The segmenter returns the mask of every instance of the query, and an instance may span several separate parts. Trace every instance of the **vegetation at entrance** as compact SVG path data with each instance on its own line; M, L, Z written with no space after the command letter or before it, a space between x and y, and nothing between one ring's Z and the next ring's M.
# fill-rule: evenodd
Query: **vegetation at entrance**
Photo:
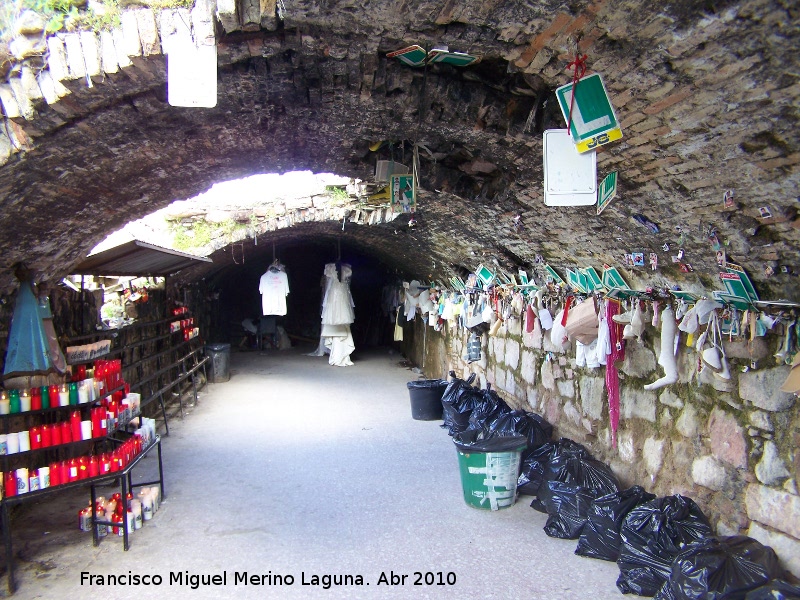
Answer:
M212 229L209 223L203 220L193 222L189 227L179 223L172 225L173 243L173 247L178 250L187 252L210 244L212 237Z
M40 15L45 21L45 31L47 35L62 31L91 30L95 32L120 26L120 15L122 10L132 5L138 5L155 9L176 8L191 8L194 4L194 0L13 0L9 2L0 2L0 31L1 41L7 42L16 34L18 19L24 11L32 11Z
M350 197L346 190L338 186L333 185L329 185L325 188L327 193L331 199L331 205L336 206L344 205L350 201Z

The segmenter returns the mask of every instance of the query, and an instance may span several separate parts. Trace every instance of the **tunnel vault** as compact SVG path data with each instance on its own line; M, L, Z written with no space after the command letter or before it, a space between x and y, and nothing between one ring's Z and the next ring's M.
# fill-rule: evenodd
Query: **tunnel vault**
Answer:
M265 241L318 236L343 237L411 277L444 279L486 262L511 270L617 265L633 250L659 255L659 270L628 269L632 285L718 289L716 247L748 271L765 297L796 296L799 247L797 202L799 192L796 65L797 14L780 3L733 2L699 11L694 6L633 7L609 1L558 6L543 1L532 6L426 2L398 11L394 3L376 2L365 13L340 3L294 3L282 18L266 12L261 18L199 2L214 14L218 53L218 102L215 108L175 108L167 104L165 59L161 42L162 12L134 9L138 52L118 52L116 65L106 60L103 34L62 34L48 39L46 62L37 54L16 60L3 87L2 189L0 291L14 290L13 265L25 261L43 281L65 275L106 234L171 202L206 191L213 183L258 173L309 169L369 180L379 159L407 162L416 146L420 170L419 226L411 231L402 218L361 224L355 203L347 216L312 217L295 210L289 227L267 222L257 233ZM619 198L599 217L593 207L549 208L542 201L542 130L565 126L552 91L569 80L567 65L577 49L588 54L590 71L602 72L623 129L623 139L598 151L598 175L619 171ZM415 69L385 55L409 43L441 44L482 57L468 69L439 64ZM680 247L694 271L686 274L671 259ZM724 208L721 197L729 189L736 190L733 208ZM72 37L78 35L83 52L78 61ZM92 70L92 44L96 44L97 69ZM392 142L373 152L369 148L381 140Z

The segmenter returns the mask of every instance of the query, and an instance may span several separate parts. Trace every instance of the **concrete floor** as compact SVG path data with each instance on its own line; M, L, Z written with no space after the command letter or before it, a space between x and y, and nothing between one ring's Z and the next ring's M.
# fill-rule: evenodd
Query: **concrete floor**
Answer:
M529 507L529 498L521 497L513 507L494 512L471 508L463 500L455 447L440 422L412 420L407 382L418 377L402 364L400 355L384 350L355 354L353 368L330 367L326 358L303 356L312 348L231 354L231 381L208 385L184 419L171 419L171 436L163 438L167 499L151 521L132 535L130 551L123 552L121 538L109 537L93 548L90 534L77 530L77 512L88 503L88 491L52 495L45 501L23 505L13 520L18 589L15 598L197 598L364 598L522 598L562 600L622 598L616 587L617 565L573 555L576 542L549 538L542 530L547 517ZM81 586L81 573L128 575L161 575L161 586ZM226 585L170 585L170 573L226 576ZM294 585L255 585L235 582L236 572L254 576L294 576ZM455 573L455 585L414 586L414 572ZM302 585L325 575L361 575L364 586ZM379 585L382 572L391 584L392 575L406 576L404 585ZM149 477L155 461L147 458L140 476Z

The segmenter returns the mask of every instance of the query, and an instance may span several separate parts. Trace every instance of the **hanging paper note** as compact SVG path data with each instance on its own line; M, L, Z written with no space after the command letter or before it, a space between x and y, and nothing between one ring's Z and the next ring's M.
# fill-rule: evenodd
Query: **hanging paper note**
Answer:
M178 38L170 45L167 57L167 75L168 101L171 106L205 108L215 107L217 103L217 50L216 45L204 45L196 46L192 39Z
M413 174L394 174L390 176L391 200L392 210L395 212L401 212L406 213L416 211L416 191L415 178Z
M596 73L579 80L574 87L574 99L573 97L573 82L557 88L556 93L565 121L570 124L570 131L574 143L580 153L586 152L608 143L622 138L621 130L612 106L600 75Z
M596 153L579 154L566 129L554 129L543 131L544 202L546 206L569 206L592 205L597 202Z

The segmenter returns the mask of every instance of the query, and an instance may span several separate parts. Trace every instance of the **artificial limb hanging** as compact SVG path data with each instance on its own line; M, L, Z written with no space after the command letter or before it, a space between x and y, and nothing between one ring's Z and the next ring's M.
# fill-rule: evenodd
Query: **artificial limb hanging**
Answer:
M677 359L675 355L675 341L677 333L677 325L672 308L668 306L663 312L661 316L661 335L660 352L658 360L658 364L664 369L664 376L652 383L644 386L644 390L654 390L677 382L678 376Z

